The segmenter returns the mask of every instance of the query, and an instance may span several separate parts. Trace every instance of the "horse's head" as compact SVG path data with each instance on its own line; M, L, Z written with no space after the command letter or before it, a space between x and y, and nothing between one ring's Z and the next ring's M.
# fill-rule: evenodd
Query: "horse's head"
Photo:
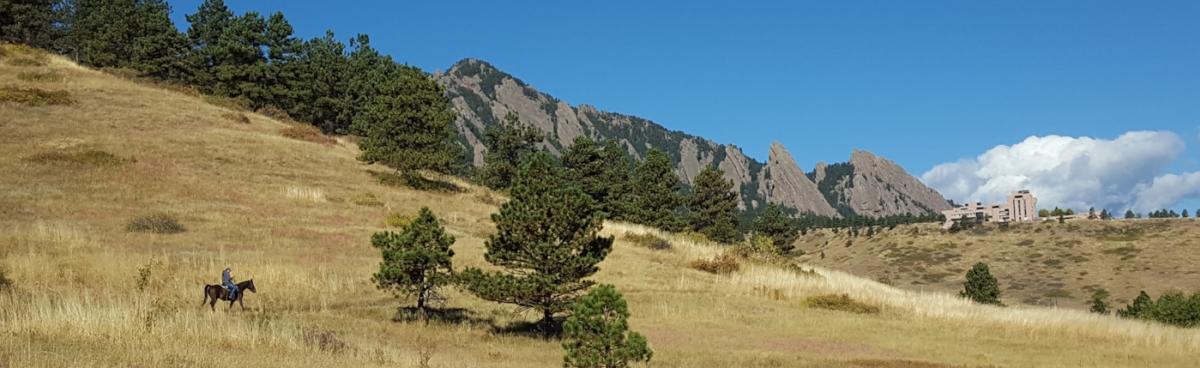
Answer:
M251 279L247 281L248 285L247 284L246 289L252 292L256 293L256 290L255 285L253 281L253 279Z

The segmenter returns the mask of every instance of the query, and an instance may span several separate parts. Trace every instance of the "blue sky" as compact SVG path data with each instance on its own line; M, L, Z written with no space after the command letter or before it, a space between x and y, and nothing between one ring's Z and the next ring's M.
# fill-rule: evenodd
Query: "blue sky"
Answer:
M666 126L742 147L752 156L764 160L772 139L786 145L806 171L817 161L845 161L853 147L869 150L898 162L917 176L940 164L974 158L995 146L1016 144L1031 136L1084 136L1112 140L1131 130L1169 131L1184 145L1153 175L1200 172L1196 155L1200 134L1200 1L992 1L676 2L654 1L559 2L495 1L227 1L235 11L284 12L302 38L315 37L332 28L343 40L359 32L371 35L373 45L398 59L434 72L468 56L487 60L538 88L573 104L588 103L603 109L641 116ZM186 29L183 14L194 12L199 0L173 1L176 22ZM1196 205L1194 193L1179 200Z

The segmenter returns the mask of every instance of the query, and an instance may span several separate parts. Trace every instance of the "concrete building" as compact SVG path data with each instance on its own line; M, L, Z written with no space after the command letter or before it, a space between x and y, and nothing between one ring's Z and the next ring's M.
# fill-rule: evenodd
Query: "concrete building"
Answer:
M947 220L944 226L948 228L953 222L965 216L968 218L983 222L1026 222L1038 220L1037 209L1037 198L1027 190L1021 190L1010 195L1005 203L985 205L980 202L960 206L949 210L941 211Z

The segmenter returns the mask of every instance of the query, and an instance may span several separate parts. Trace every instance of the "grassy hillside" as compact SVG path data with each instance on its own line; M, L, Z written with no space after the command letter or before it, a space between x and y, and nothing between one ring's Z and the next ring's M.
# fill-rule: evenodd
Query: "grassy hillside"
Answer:
M954 292L960 291L965 272L976 262L987 262L1000 283L1006 303L1065 307L1085 309L1094 290L1102 288L1112 293L1112 300L1123 306L1143 289L1155 296L1171 289L1193 292L1200 283L1200 270L1194 266L1200 262L1200 222L1193 219L1116 220L1105 221L1080 219L1062 224L1056 222L1014 224L1006 230L993 225L952 234L941 231L939 225L929 224L898 227L892 230L877 228L877 235L865 237L866 229L853 238L846 232L818 231L801 238L797 248L808 253L804 261L847 271L902 288Z
M203 97L135 83L6 45L0 57L0 223L0 267L13 285L0 293L0 366L291 366L532 367L561 365L561 347L509 327L538 316L450 291L445 308L463 308L462 320L424 324L393 320L398 302L369 283L380 256L367 242L371 233L383 229L387 214L413 215L422 206L430 206L457 238L455 266L483 265L483 246L498 196L460 182L462 192L424 192L383 185L355 158L356 148L343 140L326 141L302 129L260 115L228 110ZM655 350L654 367L724 366L867 367L1192 366L1200 348L1200 332L1049 308L999 308L973 305L944 293L906 291L839 272L817 268L818 276L743 261L740 271L719 276L688 268L691 261L713 258L722 248L631 225L607 224L605 231L619 239L596 279L616 285L629 301L632 327L644 333ZM223 267L232 266L238 279L254 278L259 291L246 297L247 310L200 307L202 284L216 282ZM880 310L861 314L810 307L807 297L840 292ZM156 213L175 218L186 230L175 234L130 232L130 222ZM668 251L636 246L628 234L655 234L673 244Z

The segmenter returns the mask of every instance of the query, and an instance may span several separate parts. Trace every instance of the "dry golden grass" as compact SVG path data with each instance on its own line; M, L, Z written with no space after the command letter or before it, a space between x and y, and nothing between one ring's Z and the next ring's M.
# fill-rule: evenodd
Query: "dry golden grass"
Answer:
M324 144L333 144L337 143L337 140L331 137L325 135L318 129L310 125L298 124L293 124L281 130L280 129L280 134L288 138L315 143Z
M51 57L45 67L62 74L77 104L65 106L0 105L6 135L0 135L0 266L15 286L0 295L0 367L205 366L318 366L545 367L562 365L559 343L497 330L538 317L448 289L445 308L462 311L463 320L425 323L393 321L399 302L369 283L380 257L368 240L390 213L411 214L430 206L456 238L454 267L485 266L483 242L494 229L489 217L502 197L454 178L437 177L461 189L452 191L418 191L382 184L373 172L387 169L357 163L355 146L341 142L320 146L279 136L287 124L249 112L251 124L232 124L222 116L228 109L206 103L204 98L122 80ZM604 233L616 236L617 244L594 279L617 286L629 302L631 327L645 334L655 351L654 367L774 366L778 367L1137 366L1192 366L1200 350L1198 332L1051 308L998 308L971 304L945 293L904 290L816 266L814 276L783 267L743 260L738 271L719 276L688 268L691 261L714 258L728 249L696 239L625 224L607 223ZM101 169L73 170L31 162L24 158L53 149L94 149L138 160ZM200 304L202 285L215 282L226 265L238 279L255 279L258 292L246 296L246 310L219 305L213 313ZM170 235L125 232L128 219L159 212L173 214L188 231ZM835 293L881 308L878 314L859 314L806 307L805 297ZM667 240L671 249L655 250L632 244L624 236L641 234ZM0 65L0 84L29 85L15 78L15 67ZM371 192L382 206L358 206L349 199Z
M851 238L847 232L818 231L809 233L797 242L798 249L806 253L802 261L847 271L906 289L944 291L952 294L960 290L966 272L975 262L986 262L1000 283L1004 304L1013 305L1025 304L1086 309L1093 291L1102 288L1111 291L1115 305L1124 306L1143 289L1155 296L1171 289L1193 291L1200 283L1200 244L1192 240L1200 237L1200 222L1195 219L1079 221L1015 224L1004 230L994 225L952 234L942 232L936 224L900 226L892 230L878 228L876 236Z

